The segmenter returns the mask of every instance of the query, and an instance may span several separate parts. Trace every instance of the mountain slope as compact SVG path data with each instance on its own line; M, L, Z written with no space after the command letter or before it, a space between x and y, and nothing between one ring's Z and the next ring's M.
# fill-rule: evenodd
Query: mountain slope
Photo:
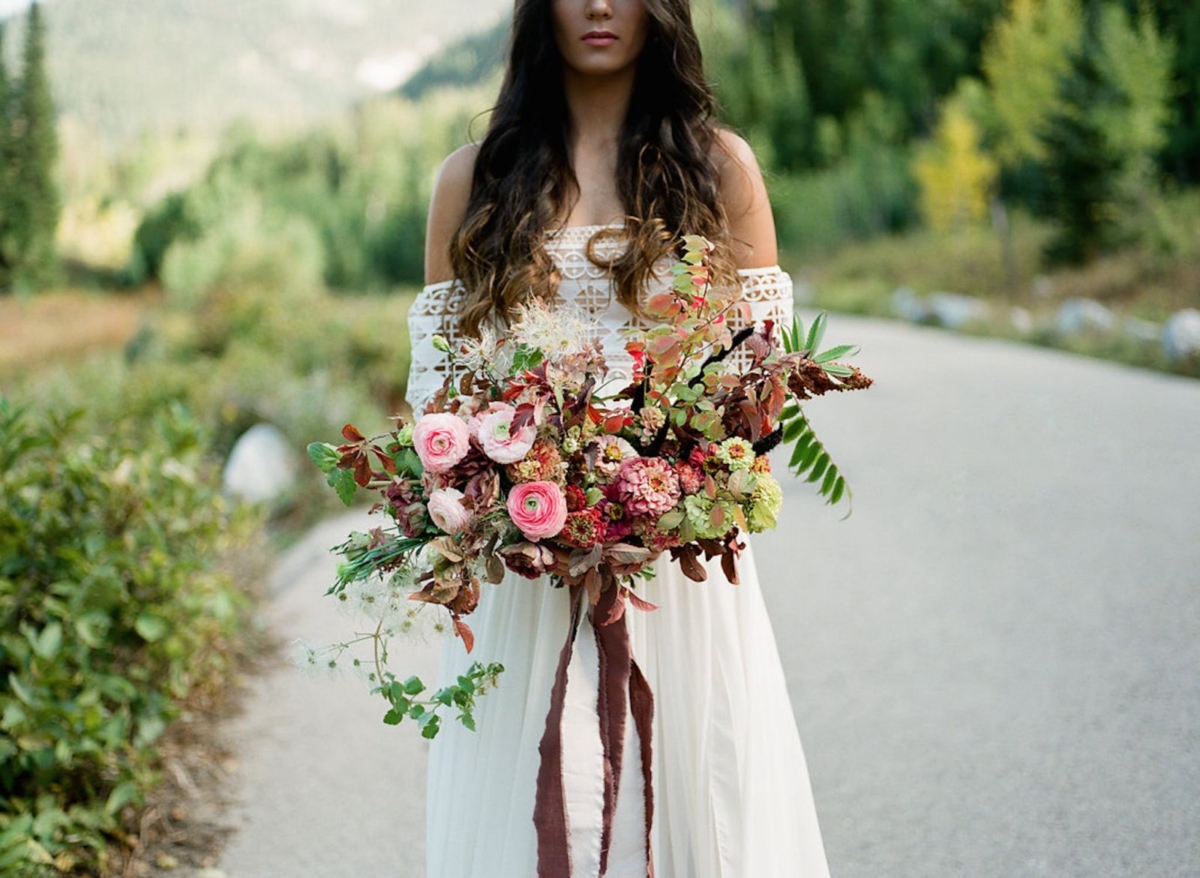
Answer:
M123 140L147 127L213 127L241 115L259 118L312 119L370 93L394 89L438 50L471 33L493 27L509 9L511 0L245 0L48 0L42 4L49 27L50 72L60 112L74 116L105 137ZM11 72L17 72L16 60L24 37L24 15L9 19L5 50Z

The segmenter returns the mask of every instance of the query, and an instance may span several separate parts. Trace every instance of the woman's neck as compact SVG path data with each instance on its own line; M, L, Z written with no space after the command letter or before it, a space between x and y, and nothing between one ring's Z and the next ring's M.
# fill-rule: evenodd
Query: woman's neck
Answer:
M607 150L617 143L630 103L637 69L631 68L603 77L586 76L570 69L564 70L564 88L569 120L568 143L572 152L582 149L586 151Z

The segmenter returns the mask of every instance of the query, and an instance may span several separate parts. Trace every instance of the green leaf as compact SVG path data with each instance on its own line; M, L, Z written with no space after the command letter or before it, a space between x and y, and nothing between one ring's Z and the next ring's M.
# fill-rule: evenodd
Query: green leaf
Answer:
M115 815L126 805L140 801L141 795L137 784L131 781L126 781L117 785L108 796L105 805L105 811L111 815Z
M658 529L662 531L668 531L676 529L682 522L684 518L684 512L679 509L674 509L660 516L657 524Z
M805 342L805 350L812 352L817 350L824 336L828 318L827 312L822 311L817 317L811 327Z
M828 469L819 492L824 496L828 496L832 488L838 477L838 471L836 466L831 465Z
M392 709L385 714L383 719L384 723L391 726L399 725L407 714L403 711Z
M147 642L154 643L166 636L169 630L169 625L164 619L144 612L137 617L134 627L136 632Z
M815 363L822 364L829 362L848 355L852 356L858 352L859 348L854 345L847 344L840 345L823 352L819 355L812 358Z
M853 370L849 367L838 364L829 363L821 364L822 369L827 373L836 377L844 378L849 377L853 374Z
M32 645L34 652L40 657L47 660L51 660L57 655L62 644L62 625L56 621L48 624L36 638Z
M473 716L469 713L464 713L459 716L459 719L463 725L463 726L472 731L476 731L476 725Z
M821 479L831 462L829 455L822 448L822 453L818 455L812 470L808 476L806 482L813 483Z
M329 471L327 475L328 484L333 488L346 507L352 505L357 488L352 471L347 470L335 469Z
M428 714L429 719L421 728L421 733L424 738L429 739L435 738L440 728L440 718L435 714Z
M322 472L328 473L337 466L340 456L335 447L329 443L313 442L307 446L308 455Z
M793 442L797 440L807 427L806 421L802 418L798 418L789 422L784 429L783 440L785 444Z
M799 461L795 466L795 472L797 476L802 475L812 466L816 459L821 453L823 449L820 443L814 440L806 449L803 455Z
M841 500L846 488L846 483L843 477L839 475L835 481L833 488L828 500L830 505L835 505Z
M785 332L785 348L788 352L793 353L799 351L802 343L802 339L806 336L803 319L797 314L793 320L793 324L791 330L790 339Z
M414 676L410 676L403 684L403 690L406 695L417 695L424 691L426 687L418 677Z

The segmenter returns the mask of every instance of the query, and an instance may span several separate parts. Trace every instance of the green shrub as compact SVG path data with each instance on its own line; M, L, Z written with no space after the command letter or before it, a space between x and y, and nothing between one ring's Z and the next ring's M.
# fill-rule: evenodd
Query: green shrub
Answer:
M214 569L215 561L244 528L229 517L201 455L202 435L180 407L168 407L152 420L128 420L124 428L104 434L87 429L81 414L37 413L0 399L0 692L0 874L29 875L84 868L106 874L105 849L127 805L136 805L153 780L153 745L184 699L215 687L229 673L245 600L229 579Z

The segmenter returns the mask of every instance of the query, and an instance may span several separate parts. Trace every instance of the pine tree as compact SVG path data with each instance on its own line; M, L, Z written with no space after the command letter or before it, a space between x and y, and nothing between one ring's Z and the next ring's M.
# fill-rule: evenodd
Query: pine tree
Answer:
M9 82L4 53L5 37L5 22L0 19L0 293L9 290L11 283L13 266L16 256L16 246L12 236L14 199L13 158L12 153L13 139L13 112L12 89Z
M1045 249L1050 262L1085 263L1117 244L1118 222L1121 207L1118 186L1123 162L1106 135L1098 110L1111 104L1118 96L1104 78L1096 63L1098 52L1094 35L1089 34L1082 49L1074 54L1069 72L1060 79L1058 91L1059 107L1040 134L1046 153L1045 163L1050 183L1050 210L1058 224L1058 232Z
M53 278L56 268L55 236L61 208L60 195L55 184L54 173L58 150L54 103L46 70L45 47L45 26L40 2L34 2L29 9L22 80L16 96L16 120L14 210L19 263L16 269L17 281L29 286L45 285Z

